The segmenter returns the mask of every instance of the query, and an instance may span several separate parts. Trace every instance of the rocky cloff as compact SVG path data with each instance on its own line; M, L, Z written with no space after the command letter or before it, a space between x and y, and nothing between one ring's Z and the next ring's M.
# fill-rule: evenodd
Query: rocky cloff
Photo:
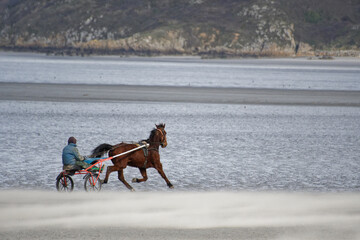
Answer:
M95 0L42 0L36 1L14 0L0 0L0 45L2 49L39 51L57 54L77 55L98 54L142 55L199 55L204 57L285 56L360 56L360 3L356 1L329 0L324 3L314 3L310 0L289 1L283 0L228 0L224 1L216 0L137 0L127 1L109 0L105 1Z

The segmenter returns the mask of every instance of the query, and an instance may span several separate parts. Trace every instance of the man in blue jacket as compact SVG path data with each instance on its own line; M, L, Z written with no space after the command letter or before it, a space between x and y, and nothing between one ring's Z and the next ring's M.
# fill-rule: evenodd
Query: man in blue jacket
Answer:
M80 155L79 151L78 151L76 143L77 141L74 137L70 137L68 140L68 144L63 150L62 154L63 170L78 169L76 170L83 169L90 167L91 165L85 162L84 163L85 157L81 155Z

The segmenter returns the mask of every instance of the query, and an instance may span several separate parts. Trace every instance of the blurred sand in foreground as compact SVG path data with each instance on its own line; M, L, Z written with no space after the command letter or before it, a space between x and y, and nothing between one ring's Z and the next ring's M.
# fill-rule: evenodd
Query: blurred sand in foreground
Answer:
M131 239L287 239L360 239L360 193L309 193L243 192L147 192L134 193L120 192L116 193L110 192L91 193L79 192L61 194L56 192L30 191L0 191L0 239Z

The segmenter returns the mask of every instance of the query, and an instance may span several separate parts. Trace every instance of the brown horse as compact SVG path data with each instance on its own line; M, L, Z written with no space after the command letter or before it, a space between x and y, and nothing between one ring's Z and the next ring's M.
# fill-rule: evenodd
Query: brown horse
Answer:
M131 182L143 182L148 179L146 169L151 167L155 168L166 182L169 188L173 188L173 186L167 178L163 170L161 162L160 163L159 147L160 145L164 149L167 145L166 133L165 128L165 124L158 124L156 128L152 130L149 137L146 141L149 145L147 149L147 153L141 149L129 153L112 159L113 166L108 166L107 169L105 179L101 182L107 184L110 173L117 171L118 173L118 178L129 190L134 191L133 187L127 183L125 179L123 174L123 170L128 166L135 167L139 168L141 174L143 178L141 179L133 178ZM101 155L107 151L109 151L109 157L117 155L135 148L140 145L126 143L122 142L122 143L116 145L102 144L97 147L93 150L93 156Z

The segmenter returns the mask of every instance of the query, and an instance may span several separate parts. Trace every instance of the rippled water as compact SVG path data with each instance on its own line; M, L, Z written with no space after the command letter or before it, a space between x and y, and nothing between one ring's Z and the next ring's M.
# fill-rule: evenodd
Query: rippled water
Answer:
M0 169L0 189L38 189L55 190L55 178L61 170L61 151L70 135L77 136L79 151L86 156L97 145L105 142L115 144L124 141L135 141L147 138L155 123L165 122L168 135L168 147L160 150L161 159L166 174L177 190L233 190L358 191L360 187L360 149L360 108L293 106L221 105L213 104L167 103L75 103L0 101L0 161L2 165ZM145 183L132 184L137 191L167 190L166 184L154 169L148 169L149 180ZM112 173L109 184L104 186L103 190L128 191L117 178L117 173ZM125 177L129 182L134 177L140 177L139 170L128 167L125 171ZM76 190L83 191L83 179L79 176L74 176Z
M161 85L174 86L198 86L221 87L269 88L292 89L324 89L347 90L360 90L360 60L354 59L318 60L296 59L252 59L230 60L204 60L196 58L144 58L96 57L54 57L37 54L11 53L0 52L0 82L22 82L55 83L74 84L72 83L93 84Z

